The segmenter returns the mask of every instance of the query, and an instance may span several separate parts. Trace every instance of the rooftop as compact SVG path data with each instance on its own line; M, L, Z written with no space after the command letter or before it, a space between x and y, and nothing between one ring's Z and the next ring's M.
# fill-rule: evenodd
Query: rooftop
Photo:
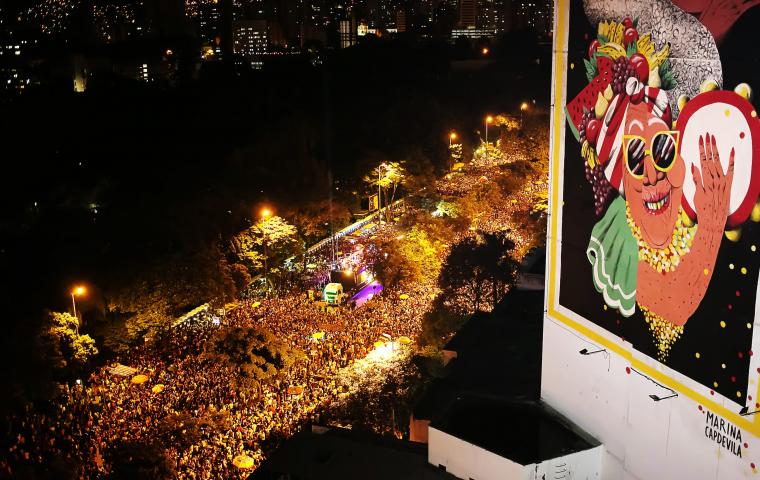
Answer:
M582 434L565 419L541 402L525 402L479 397L461 397L452 402L445 414L432 422L431 427L523 465L528 465L597 447L598 443Z
M388 479L401 480L405 479L426 480L453 480L457 478L427 463L427 446L380 436L338 428L314 426L295 435L283 444L250 476L248 480L279 480L284 477L292 480L343 479L384 480Z

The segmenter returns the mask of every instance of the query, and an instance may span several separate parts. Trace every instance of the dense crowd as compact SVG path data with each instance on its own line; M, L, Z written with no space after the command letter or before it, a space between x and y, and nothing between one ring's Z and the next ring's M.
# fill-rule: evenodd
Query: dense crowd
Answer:
M373 355L390 345L401 350L407 348L398 340L403 337L415 339L422 328L421 317L428 309L436 292L427 284L400 290L380 292L363 305L327 309L307 297L304 288L327 282L326 275L316 276L289 292L263 299L243 299L220 319L205 311L150 342L133 349L120 361L149 378L144 384L134 384L129 376L114 375L108 367L100 368L80 383L64 385L56 401L42 406L28 405L8 422L0 464L0 477L13 477L27 469L59 463L71 464L76 478L103 478L110 473L109 453L115 446L133 440L158 438L165 419L180 415L196 419L222 412L229 419L219 428L207 428L190 444L163 442L180 479L220 479L243 478L250 472L234 466L233 459L242 453L254 459L253 469L286 438L308 422L318 422L325 414L334 422L339 405L359 389L373 389L382 381L382 355ZM263 384L259 392L236 388L231 371L224 364L203 359L204 347L217 330L239 326L262 327L304 354L293 366ZM473 228L486 231L509 230L519 249L529 242L514 224L513 213L546 187L546 180L531 180L499 208L491 208L473 222ZM458 197L500 174L501 162L477 167L466 174L449 175L437 184L438 193L447 197ZM376 431L394 433L389 425L378 425ZM372 235L396 235L392 227ZM399 366L398 355L387 363ZM383 347L376 342L396 339Z
M127 377L115 375L103 366L80 385L66 386L52 410L41 411L30 406L11 423L11 443L0 467L3 474L13 475L17 467L65 459L78 466L77 477L94 478L108 474L107 450L121 442L155 437L163 419L178 413L200 418L210 412L228 412L230 423L224 430L204 433L199 441L188 448L171 446L168 452L180 478L225 479L244 476L246 472L231 464L235 455L246 454L254 459L254 466L261 462L269 451L307 422L319 421L320 414L350 391L351 366L377 347L374 342L405 336L413 339L420 329L420 317L430 300L429 294L423 288L407 292L404 297L379 294L361 307L326 311L301 293L259 301L244 300L219 323L209 313L201 314L183 323L154 342L132 350L123 361L149 377L150 381L137 385ZM291 368L263 386L262 393L239 391L231 380L231 374L222 364L199 360L204 346L216 329L231 326L260 326L307 354ZM316 332L324 332L324 338L314 339ZM156 384L165 387L159 392L153 392Z

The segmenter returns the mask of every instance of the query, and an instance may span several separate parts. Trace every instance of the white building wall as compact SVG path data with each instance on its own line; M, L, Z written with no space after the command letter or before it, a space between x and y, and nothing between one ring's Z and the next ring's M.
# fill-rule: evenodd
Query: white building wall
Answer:
M448 473L463 479L492 480L542 480L547 479L566 480L598 480L600 476L603 450L602 446L545 461L538 464L522 465L475 445L455 437L433 427L429 427L428 461L434 466L444 465ZM509 431L505 429L504 434L509 435Z

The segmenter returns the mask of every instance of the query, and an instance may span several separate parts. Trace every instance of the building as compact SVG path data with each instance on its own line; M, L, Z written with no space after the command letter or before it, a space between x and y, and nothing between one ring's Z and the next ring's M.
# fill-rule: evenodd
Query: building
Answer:
M385 480L391 478L404 478L420 480L457 480L454 476L428 463L425 445L343 429L313 425L304 429L287 440L254 472L249 476L249 480L318 479L353 480Z
M479 28L496 30L500 32L505 32L510 30L513 26L512 14L513 8L513 2L509 0L479 0L477 15L477 24Z
M347 48L356 44L357 40L357 27L353 18L348 20L340 20L339 23L340 48Z
M488 39L497 36L499 32L495 29L486 29L478 28L472 27L474 28L458 29L453 29L451 32L451 40L453 43L457 39L463 37L471 40L484 39Z
M477 0L460 0L459 5L459 13L457 27L461 29L477 28Z
M599 213L594 212L592 187L577 168L582 143L564 115L579 105L595 102L588 93L606 88L611 80L588 82L583 72L572 66L568 53L588 47L596 32L596 17L573 10L576 4L559 0L555 17L557 35L553 35L553 58L551 138L569 138L567 145L555 141L550 148L550 168L546 279L541 368L541 398L604 445L601 477L605 480L702 479L730 480L758 478L760 459L760 281L757 246L760 234L751 215L759 193L757 182L751 191L732 189L731 195L746 208L726 211L709 206L710 212L720 212L721 224L714 243L696 236L689 250L668 259L666 267L651 259L668 251L669 241L659 248L649 236L651 216L645 211L628 214L625 206L641 203L640 181L613 187L613 197L599 204ZM639 27L659 45L671 44L682 72L696 78L705 78L718 67L726 73L747 63L743 57L722 57L705 25L722 17L723 11L703 12L699 22L682 10L662 12L652 3L615 4L601 0L584 1L585 12L605 11L606 18L653 18L669 25L668 31ZM756 110L748 98L728 89L696 94L680 109L677 124L682 144L696 144L705 131L719 131L726 153L746 139L745 132L758 127ZM665 131L672 120L660 112L676 108L677 93L670 92L663 108L645 113L641 121ZM746 143L748 161L742 177L751 185L758 175L757 160L760 150ZM665 237L678 239L675 218L658 227ZM619 221L613 246L612 227L601 234L602 217L608 221L615 215ZM709 260L692 273L688 269L702 252L710 250ZM623 119L623 131L634 121L627 107L613 113ZM742 238L723 234L723 216ZM693 203L694 195L677 193L676 205ZM618 253L629 250L632 268L625 268ZM614 133L606 132L600 144L612 144ZM686 154L673 167L689 169ZM690 275L701 282L673 282ZM694 37L710 39L695 47Z
M551 35L553 28L553 3L546 0L521 0L516 2L515 15L516 28L526 28L535 29L538 34L547 36Z
M142 35L158 37L167 37L181 35L187 32L187 24L185 16L184 0L138 0L135 15L135 20Z
M406 11L403 9L398 9L396 12L396 29L398 33L402 33L406 32L407 28L407 20Z
M241 56L249 61L254 68L261 68L263 56L267 54L268 50L268 25L266 20L241 20L233 22L233 51L235 55Z
M428 457L429 463L459 478L486 480L517 479L595 479L600 477L603 446L570 423L546 405L541 403L514 401L465 395L457 398L448 408L446 413L431 423L429 428Z

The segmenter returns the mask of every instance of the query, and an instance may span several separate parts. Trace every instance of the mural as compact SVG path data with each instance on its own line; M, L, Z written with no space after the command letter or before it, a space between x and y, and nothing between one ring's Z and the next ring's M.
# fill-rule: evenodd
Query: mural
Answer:
M718 41L727 36L736 18L713 21L710 2L670 1L641 2L580 0L571 3L568 58L565 151L562 185L563 190L559 304L633 344L634 348L743 406L747 390L760 259L760 122L752 102L752 88L746 83L725 84ZM747 2L721 1L729 13L734 2L742 14Z

